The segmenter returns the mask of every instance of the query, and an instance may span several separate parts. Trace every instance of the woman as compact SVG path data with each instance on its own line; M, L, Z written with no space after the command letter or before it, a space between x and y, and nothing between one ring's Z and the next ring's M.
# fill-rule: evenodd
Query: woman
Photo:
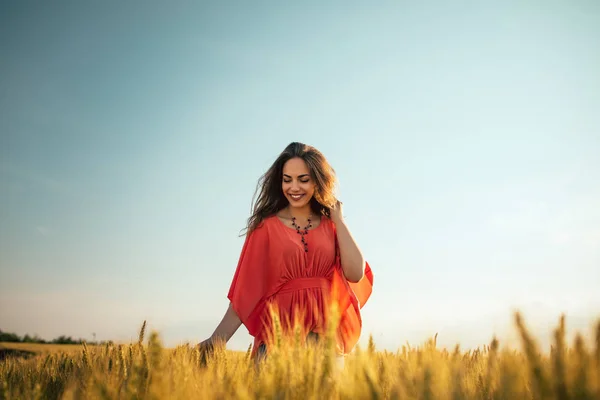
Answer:
M270 309L276 308L284 333L289 332L294 322L300 322L304 338L321 335L326 332L329 306L335 301L339 309L339 322L337 328L337 349L340 356L350 352L359 338L362 325L360 310L371 294L373 278L370 268L354 240L342 216L342 203L337 200L333 192L336 180L334 170L316 148L295 142L287 146L259 182L260 192L247 225L246 237L228 294L229 307L211 337L200 344L200 349L209 349L218 341L226 343L243 323L254 338L252 354L268 352L272 323Z

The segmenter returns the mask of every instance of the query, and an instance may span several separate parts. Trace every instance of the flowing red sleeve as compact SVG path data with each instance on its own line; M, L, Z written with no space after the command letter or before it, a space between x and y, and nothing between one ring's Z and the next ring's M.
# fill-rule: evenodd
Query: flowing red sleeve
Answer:
M373 288L373 273L369 264L365 261L365 269L363 278L357 282L348 282L349 286L355 295L358 301L360 308L362 308L367 301L371 295Z
M265 306L265 299L271 280L268 275L269 269L269 244L266 226L260 226L246 237L227 297L231 302L234 310L251 335L255 336L260 331L262 312Z

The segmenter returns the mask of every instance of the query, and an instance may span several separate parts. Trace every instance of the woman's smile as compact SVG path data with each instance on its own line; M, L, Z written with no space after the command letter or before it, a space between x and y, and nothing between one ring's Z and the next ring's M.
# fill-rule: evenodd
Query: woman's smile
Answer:
M304 195L303 193L299 194L291 194L290 192L289 196L295 201L299 201Z

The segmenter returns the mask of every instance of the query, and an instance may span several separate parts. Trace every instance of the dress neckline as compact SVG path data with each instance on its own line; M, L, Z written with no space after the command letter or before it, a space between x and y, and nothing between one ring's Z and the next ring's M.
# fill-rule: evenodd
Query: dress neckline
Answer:
M276 214L271 217L275 218L282 227L290 230L295 232L296 228L286 225ZM320 222L318 226L308 230L310 232L314 231L318 229L323 225L325 216L321 214L320 217Z

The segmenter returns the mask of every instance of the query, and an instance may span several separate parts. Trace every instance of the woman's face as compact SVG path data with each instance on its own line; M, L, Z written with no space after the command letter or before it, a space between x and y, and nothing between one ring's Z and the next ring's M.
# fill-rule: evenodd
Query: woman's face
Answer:
M284 164L283 169L282 190L291 207L300 208L306 206L310 201L314 193L316 185L311 176L309 168L303 159L295 157L289 160Z

